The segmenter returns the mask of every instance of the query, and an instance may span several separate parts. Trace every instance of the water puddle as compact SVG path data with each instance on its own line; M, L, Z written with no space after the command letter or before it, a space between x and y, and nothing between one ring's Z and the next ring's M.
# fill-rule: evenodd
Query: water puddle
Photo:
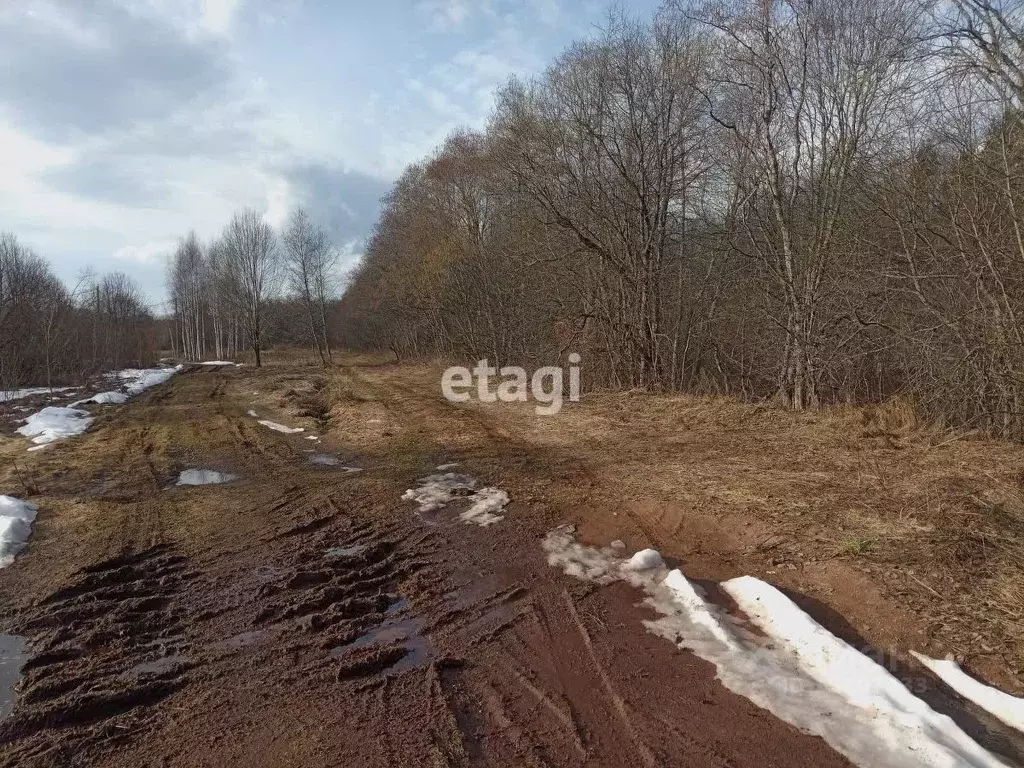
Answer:
M401 672L425 666L432 659L432 650L427 640L422 635L422 618L400 616L408 606L408 599L400 598L389 606L385 613L391 617L387 619L379 626L369 630L351 642L331 648L330 655L335 658L341 658L359 649L374 645L387 645L401 643L406 651L405 655L388 668L387 672Z
M175 484L177 486L194 486L218 484L230 483L238 479L238 475L207 469L187 469L181 472Z
M369 546L365 544L357 544L355 545L333 547L326 550L325 557L352 557L365 551Z
M175 668L188 662L188 657L182 654L173 654L156 659L151 661L138 664L134 666L124 673L123 677L139 677L145 675L159 675L169 672Z
M321 467L341 470L348 473L359 472L363 470L359 467L346 465L343 460L331 454L319 452L313 452L307 459L308 463Z
M20 678L21 669L27 657L26 640L20 636L0 634L0 720L5 717L13 710L16 699L15 687Z
M260 644L270 634L268 630L251 630L244 631L226 639L213 644L214 648L226 650L238 650Z

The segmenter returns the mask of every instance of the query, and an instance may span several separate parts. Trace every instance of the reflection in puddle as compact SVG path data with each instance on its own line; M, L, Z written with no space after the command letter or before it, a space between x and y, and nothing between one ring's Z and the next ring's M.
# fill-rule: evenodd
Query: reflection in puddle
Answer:
M20 671L26 659L26 643L23 637L0 634L0 719L9 714L13 708L16 698L14 688L20 678Z
M425 666L432 657L432 650L427 640L421 634L423 620L414 617L400 618L400 614L408 607L408 599L400 598L390 605L385 613L392 616L379 626L369 630L351 642L334 647L330 652L331 657L341 658L361 648L373 645L389 645L399 643L403 645L406 652L404 656L388 668L387 672L400 672Z

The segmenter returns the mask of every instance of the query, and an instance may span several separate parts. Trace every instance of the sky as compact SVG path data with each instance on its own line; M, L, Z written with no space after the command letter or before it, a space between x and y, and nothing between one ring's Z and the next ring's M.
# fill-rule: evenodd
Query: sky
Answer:
M0 227L48 259L59 276L73 287L84 270L126 272L139 282L157 310L164 298L163 269L177 239L193 229L205 240L216 236L236 209L253 205L276 227L299 205L327 228L349 267L357 260L378 217L380 202L403 167L428 155L455 127L483 128L496 90L512 75L540 73L571 41L592 34L608 15L607 0L115 0L0 0L0 197ZM625 5L632 13L653 14L656 0L636 0Z

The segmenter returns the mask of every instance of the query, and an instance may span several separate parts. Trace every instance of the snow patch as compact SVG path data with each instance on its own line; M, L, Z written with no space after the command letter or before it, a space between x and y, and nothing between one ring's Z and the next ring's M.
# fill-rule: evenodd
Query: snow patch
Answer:
M492 487L485 487L476 492L471 498L473 502L471 506L458 516L464 522L486 527L504 519L503 515L496 514L504 510L510 499L506 492Z
M117 371L109 375L122 381L129 396L134 396L152 387L166 382L174 375L183 369L184 365L179 365L169 368L135 369L126 369Z
M33 388L25 388L12 390L0 391L0 403L12 401L36 395L45 394L56 394L76 390L80 387L57 387L53 388L45 387L37 387Z
M72 403L70 407L75 407L86 404L125 404L128 400L128 396L124 393L112 391L97 394L85 399Z
M487 487L476 490L477 481L468 475L449 473L430 475L419 480L419 487L407 490L401 498L417 502L421 513L433 511L444 507L456 498L466 498L471 505L459 515L461 521L486 527L502 520L504 516L499 514L510 501L508 494L497 488Z
M637 571L641 571L664 567L665 563L657 550L647 548L639 551L632 556L622 567Z
M176 483L177 486L194 486L229 483L238 479L237 475L206 469L188 469L181 472Z
M254 410L251 409L247 411L247 415L254 418L258 418L258 413Z
M258 423L273 430L287 434L293 434L305 432L304 428L298 427L290 427L268 420L260 420Z
M911 650L913 657L930 670L957 693L981 707L1006 724L1024 733L1024 699L1013 696L998 689L984 684L964 673L957 663L951 660L936 660Z
M38 509L37 505L6 495L0 495L0 567L5 567L11 564L16 556L25 546L31 532L32 523L35 519Z
M449 462L437 466L436 469L443 472L452 470L459 466L459 462Z
M409 489L403 494L402 499L415 501L419 506L419 512L429 512L442 508L455 498L470 496L476 485L476 480L469 476L453 473L447 473L439 475L432 475L419 479L419 488Z
M198 365L213 366L232 366L239 367L239 364L229 361L215 360L217 361L207 361L199 362Z
M622 579L646 591L646 602L663 616L643 623L650 631L716 665L719 679L728 688L798 728L818 736L857 765L874 768L1000 766L1004 764L967 736L952 719L933 710L884 668L824 629L777 589L753 577L736 578L721 585L763 636L750 631L743 622L709 601L677 568L660 580L660 570L633 571L611 548L600 550L580 545L566 529L555 529L542 542L550 564L574 576L603 585Z
M87 411L68 407L48 406L28 417L25 424L16 430L20 434L32 438L32 442L38 444L44 444L83 433L94 419Z

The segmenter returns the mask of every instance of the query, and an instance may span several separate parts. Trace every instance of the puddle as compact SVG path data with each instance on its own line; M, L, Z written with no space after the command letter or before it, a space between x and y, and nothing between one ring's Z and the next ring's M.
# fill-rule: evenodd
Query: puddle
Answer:
M318 452L313 452L306 460L311 464L321 467L339 469L349 473L362 471L360 467L346 466L342 460L336 456L330 454Z
M175 485L180 486L193 486L230 483L238 479L238 475L206 469L186 469L180 473L179 477Z
M136 677L144 675L159 675L170 671L176 667L189 661L188 657L182 654L174 654L136 665L124 673L123 677Z
M237 650L250 647L261 643L269 634L269 630L249 630L240 633L226 639L213 644L213 648L229 650Z
M325 557L351 557L359 554L365 551L369 546L365 544L356 544L347 546L333 547L326 550Z
M13 709L16 698L14 689L21 676L20 671L27 657L26 640L20 636L0 634L0 719L6 717Z
M432 659L432 650L428 642L421 633L423 621L415 617L402 618L398 616L408 608L407 598L399 598L386 609L385 614L391 616L379 626L369 630L351 642L332 648L329 654L335 658L341 658L356 650L374 645L386 645L400 643L404 646L406 652L403 657L387 668L387 673L400 672L425 666Z

